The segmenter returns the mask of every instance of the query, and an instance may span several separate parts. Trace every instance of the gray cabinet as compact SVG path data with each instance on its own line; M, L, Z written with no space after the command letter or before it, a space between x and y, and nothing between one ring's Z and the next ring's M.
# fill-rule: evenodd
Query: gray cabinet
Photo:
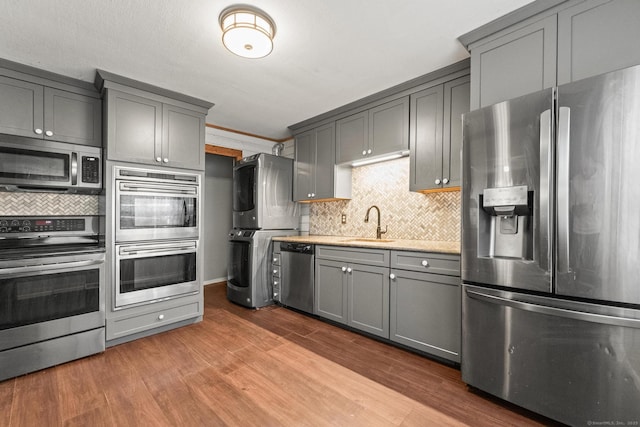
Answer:
M336 121L336 165L374 157L378 157L391 153L408 150L409 142L409 99L407 96L379 105L367 110Z
M588 0L580 3L558 13L558 85L622 68L640 64L640 50L637 45L640 34L640 2L636 0Z
M350 169L335 167L335 122L326 124L295 136L295 152L293 193L295 201L309 201L342 198L349 198L351 194L351 176Z
M471 108L475 109L543 89L630 66L640 64L640 50L636 47L640 32L640 3L636 0L575 0L566 2L559 2L554 8L534 7L529 12L518 15L519 22L514 24L515 16L507 16L459 38L468 46L471 53Z
M205 162L205 117L212 103L107 72L98 69L95 84L104 96L106 113L106 156L107 160L198 170L204 170Z
M461 321L461 300L459 256L415 252L391 251L390 288L390 340L442 358L460 363Z
M461 115L469 110L469 102L470 81L469 76L465 76L412 94L410 98L411 111L410 124L410 191L450 190L459 189L461 182L461 152L462 134Z
M384 338L389 338L389 251L355 248L341 248L326 246L316 246L314 314Z
M85 145L102 146L102 118L101 101L97 95L93 97L10 77L0 76L0 132L16 135Z
M499 37L480 45L471 47L471 109L476 109L556 85L556 61L557 19L555 15L542 19L520 28L516 28Z
M193 323L202 319L203 309L202 292L198 295L174 299L127 309L122 311L110 312L106 320L106 339L108 347L114 345L139 338L189 323Z
M204 114L153 99L112 89L109 89L106 94L107 116L107 160L113 160L203 170L205 157L204 148Z

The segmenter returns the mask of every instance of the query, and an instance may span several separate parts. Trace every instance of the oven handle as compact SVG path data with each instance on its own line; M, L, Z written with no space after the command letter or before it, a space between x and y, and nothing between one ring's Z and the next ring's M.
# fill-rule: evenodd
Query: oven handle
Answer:
M179 245L173 244L163 246L145 247L137 246L121 247L118 251L120 255L127 256L135 255L156 254L160 254L164 253L169 254L177 254L187 252L195 252L197 248L195 242L190 244Z
M42 264L27 266L4 268L0 269L0 277L4 277L17 275L26 273L47 271L52 270L71 269L103 264L105 260L102 259L98 260L75 261L46 264Z
M145 192L184 195L197 195L197 187L195 186L166 185L145 183L127 182L120 182L119 187L120 191L139 192Z

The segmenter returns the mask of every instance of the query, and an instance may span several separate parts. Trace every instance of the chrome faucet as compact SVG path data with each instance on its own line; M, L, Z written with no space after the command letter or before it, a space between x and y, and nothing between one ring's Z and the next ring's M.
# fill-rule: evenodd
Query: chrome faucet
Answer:
M372 208L375 208L377 212L378 216L377 226L376 231L376 239L381 239L382 234L386 233L388 229L388 226L385 226L385 230L383 231L381 230L380 219L380 212L379 208L375 205L371 205L373 206L369 207L366 213L364 220L365 223L368 223L369 219L369 214Z

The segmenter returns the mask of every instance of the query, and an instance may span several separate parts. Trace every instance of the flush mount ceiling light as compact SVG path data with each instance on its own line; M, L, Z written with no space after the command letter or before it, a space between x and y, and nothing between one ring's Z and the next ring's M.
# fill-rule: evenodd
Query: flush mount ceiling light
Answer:
M261 58L266 56L272 51L273 45L272 41L276 30L273 20L264 12L257 8L246 5L237 5L229 7L222 11L219 17L219 22L223 32L222 40L225 47L233 53L239 56L247 58Z

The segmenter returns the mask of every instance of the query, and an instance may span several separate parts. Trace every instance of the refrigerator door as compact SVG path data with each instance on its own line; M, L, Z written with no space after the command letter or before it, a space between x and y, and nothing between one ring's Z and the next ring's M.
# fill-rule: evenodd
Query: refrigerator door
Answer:
M552 183L553 117L553 88L468 113L463 116L462 273L462 281L480 284L488 284L547 292L551 292L551 200L549 196Z
M571 83L558 87L558 102L559 108L557 150L557 271L556 292L561 295L634 304L640 303L640 196L640 66L627 69Z
M613 425L636 425L640 419L640 311L582 303L464 285L463 292L462 378L464 382L499 397L569 425L584 425L602 423Z

